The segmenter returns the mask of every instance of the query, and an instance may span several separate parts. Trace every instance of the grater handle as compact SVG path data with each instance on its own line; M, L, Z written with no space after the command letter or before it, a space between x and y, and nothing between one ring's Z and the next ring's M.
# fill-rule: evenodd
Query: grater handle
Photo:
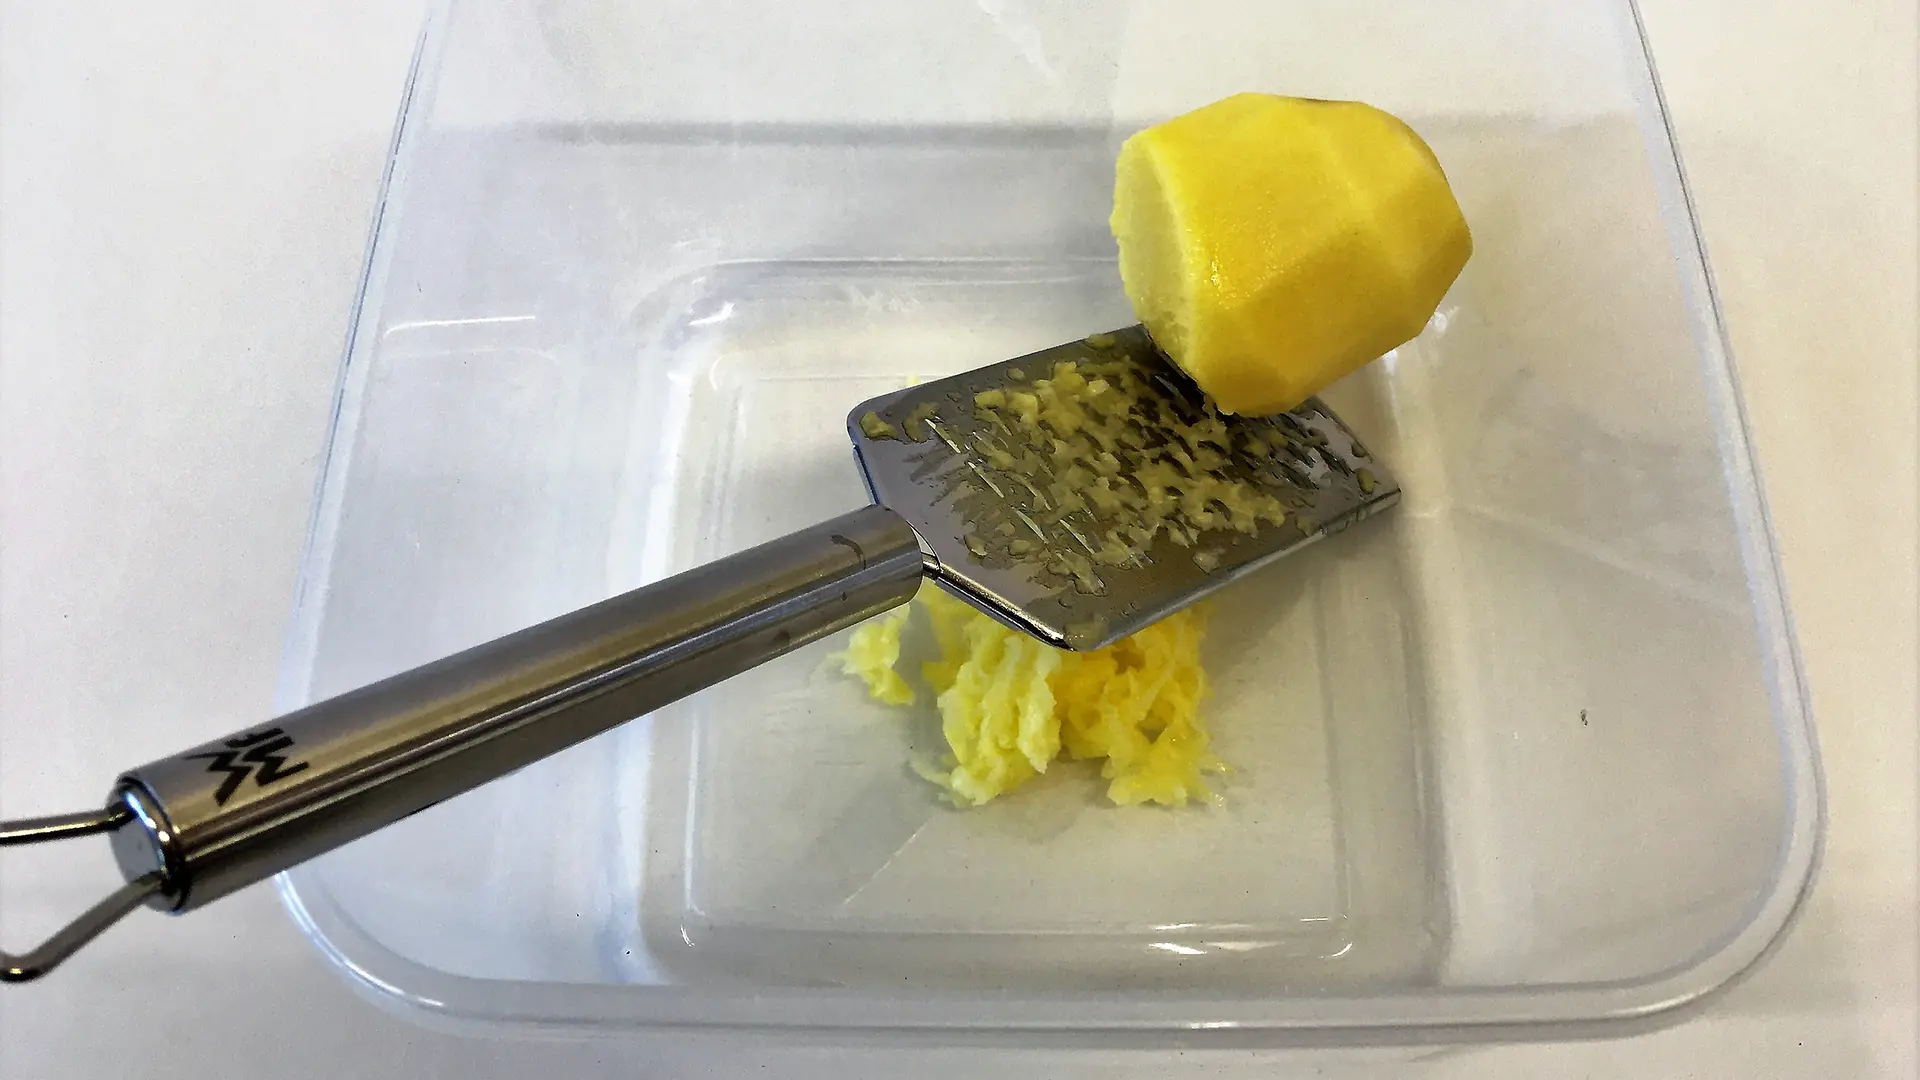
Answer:
M313 705L122 775L108 803L110 841L127 881L148 883L147 905L175 912L190 910L911 599L929 562L913 529L893 511L872 506ZM39 829L30 838L54 838L64 833Z

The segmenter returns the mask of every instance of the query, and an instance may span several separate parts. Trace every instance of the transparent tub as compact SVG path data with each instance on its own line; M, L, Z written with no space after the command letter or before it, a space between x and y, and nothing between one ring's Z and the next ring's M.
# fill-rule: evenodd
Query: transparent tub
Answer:
M670 1026L1022 1042L1077 1039L1361 1042L1602 1032L1666 1014L1729 983L1778 939L1810 883L1822 824L1816 756L1736 384L1636 16L1615 0L1186 2L800 0L640 6L613 0L462 0L431 14L405 105L342 378L337 417L288 655L283 706L330 695L862 504L841 419L863 397L1130 321L1105 224L1117 145L1134 128L1243 88L1368 100L1405 116L1437 149L1476 233L1476 255L1425 334L1326 395L1402 478L1403 505L1224 594L1208 645L1218 750L1233 766L1219 806L1173 811L1105 808L1093 773L1069 766L979 812L952 811L905 764L938 738L933 718L883 709L824 666L825 641L286 874L286 901L317 944L371 996L428 1021L493 1030L612 1031Z

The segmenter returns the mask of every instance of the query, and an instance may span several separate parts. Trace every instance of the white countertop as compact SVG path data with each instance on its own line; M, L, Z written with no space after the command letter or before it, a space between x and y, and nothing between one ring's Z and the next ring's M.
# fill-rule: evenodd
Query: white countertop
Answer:
M118 769L266 715L380 167L418 23L417 6L372 0L146 7L88 1L0 0L0 817L90 806ZM1399 1075L1414 1056L1430 1077L1912 1078L1917 1065L1916 617L1915 9L1903 0L1751 7L1729 0L1642 0L1707 235L1745 388L1799 630L1829 784L1830 842L1818 885L1801 923L1760 972L1678 1027L1615 1042L1336 1055L1191 1054L1176 1063L1195 1075ZM0 1076L11 1078L396 1075L435 1077L714 1075L716 1046L486 1042L423 1031L359 1001L305 944L270 890L258 887L184 920L137 913L43 984L0 991ZM117 880L100 849L0 855L0 939L18 950ZM900 1060L734 1047L728 1069L896 1075ZM1084 1053L1021 1066L1032 1075L1188 1074L1162 1060ZM979 1056L944 1050L914 1060L921 1075L974 1075Z

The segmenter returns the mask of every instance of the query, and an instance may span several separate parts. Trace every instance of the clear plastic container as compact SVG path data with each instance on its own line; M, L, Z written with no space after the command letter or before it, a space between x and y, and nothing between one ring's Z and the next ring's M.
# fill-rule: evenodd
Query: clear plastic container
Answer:
M819 0L634 6L621 0L462 0L431 15L403 114L353 331L287 665L284 706L330 695L861 504L840 418L862 397L1128 322L1106 226L1114 152L1131 129L1242 89L1365 99L1406 117L1436 148L1476 233L1475 257L1424 335L1326 395L1402 478L1404 504L1223 596L1208 646L1224 805L1175 811L1105 808L1092 773L1069 766L979 812L948 809L906 763L938 737L932 719L879 708L809 648L297 869L281 888L314 941L376 999L454 1025L598 1031L673 1025L1001 1040L1206 1038L1330 1042L1596 1032L1671 1011L1729 983L1777 940L1810 883L1823 813L1814 745L1736 385L1637 17L1617 0L1291 0L1287 3Z

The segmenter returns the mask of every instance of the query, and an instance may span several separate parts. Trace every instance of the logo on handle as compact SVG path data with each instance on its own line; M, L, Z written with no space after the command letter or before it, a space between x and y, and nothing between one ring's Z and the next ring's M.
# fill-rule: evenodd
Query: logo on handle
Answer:
M276 726L255 732L244 733L225 740L222 744L228 749L185 754L184 759L206 759L208 772L226 774L214 795L215 804L222 807L251 774L257 787L265 787L306 769L309 763L300 761L289 764L284 752L293 747L293 739Z

